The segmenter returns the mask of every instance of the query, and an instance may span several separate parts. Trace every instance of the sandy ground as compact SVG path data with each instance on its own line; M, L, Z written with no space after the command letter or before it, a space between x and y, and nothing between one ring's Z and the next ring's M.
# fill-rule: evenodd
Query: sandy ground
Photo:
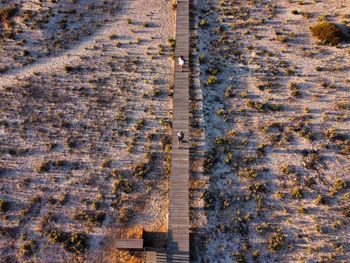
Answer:
M0 253L6 262L29 260L40 262L65 262L74 260L78 262L95 262L108 261L109 255L103 253L106 245L113 250L109 243L110 237L115 237L115 230L139 224L149 231L165 231L167 220L167 184L165 147L169 142L171 114L171 86L173 61L170 57L172 51L166 40L174 34L174 19L169 2L160 0L119 1L116 13L105 18L103 25L95 29L87 36L82 33L79 39L68 44L67 50L41 57L29 65L21 65L0 75L1 113L0 139L1 151L0 200L7 202L6 209L0 213L1 223ZM81 233L87 236L87 249L80 253L72 253L60 246L60 241L56 242L49 238L49 232L53 228L68 234ZM145 175L137 176L135 171L139 168Z
M327 19L334 22L349 24L349 3L345 1L205 1L197 0L197 21L193 31L194 39L194 73L192 101L194 119L192 132L193 152L197 154L193 161L193 172L191 184L192 227L195 233L193 249L195 262L347 262L350 257L349 237L349 188L350 184L349 143L349 44L343 44L338 47L317 45L308 28L322 15L328 15ZM216 76L216 83L208 84L209 76Z

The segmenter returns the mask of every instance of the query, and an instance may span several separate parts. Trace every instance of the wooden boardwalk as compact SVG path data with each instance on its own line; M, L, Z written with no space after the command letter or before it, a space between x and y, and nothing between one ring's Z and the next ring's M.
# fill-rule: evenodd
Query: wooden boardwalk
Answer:
M143 239L119 239L117 240L116 241L116 248L121 249L134 250L132 249L138 250L143 249Z
M167 262L189 262L189 190L188 186L189 176L189 144L188 140L189 130L189 70L188 66L189 56L189 0L177 0L176 38L175 57L176 57L175 66L174 84L173 109L172 153L171 168L169 187L169 211L168 234ZM182 130L185 135L185 141L178 150L177 146L177 133ZM182 71L178 64L178 56L184 56L186 62Z
M145 256L144 263L166 263L166 254L162 252L152 251L146 251Z

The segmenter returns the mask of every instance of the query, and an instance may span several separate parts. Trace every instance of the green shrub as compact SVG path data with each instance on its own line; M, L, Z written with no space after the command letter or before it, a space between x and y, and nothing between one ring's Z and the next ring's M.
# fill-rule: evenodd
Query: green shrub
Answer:
M345 189L346 187L347 186L345 181L341 179L338 179L334 182L333 187L334 188L338 190Z
M291 82L289 85L289 89L291 93L291 96L294 97L299 97L301 94L298 87L298 84L294 82Z
M212 75L208 77L207 80L206 84L208 85L212 85L217 83L217 81L218 81L216 76Z
M69 241L67 243L67 247L72 250L78 252L84 251L87 246L87 237L85 234L79 233L71 233Z
M285 238L283 234L279 233L274 233L269 237L268 242L268 248L270 251L274 251L274 252L280 249L284 244L284 242Z
M312 152L303 157L303 161L304 165L307 169L313 170L317 170L318 169L317 167L318 163L321 161L321 158L317 152Z
M105 212L101 212L91 211L86 210L77 213L73 215L73 219L75 220L84 221L92 225L99 226L102 224L105 219L106 215L106 213Z
M237 263L246 263L248 262L243 252L238 252L240 253L234 253L234 257L235 257Z
M169 45L171 48L175 48L176 42L175 38L173 37L169 37L167 41L168 41Z
M204 53L200 53L199 56L199 61L200 63L204 63L206 61L206 57Z
M133 210L130 208L121 208L119 211L119 215L118 217L119 221L125 223L129 221L133 218L134 214Z
M229 154L228 152L224 161L226 164L230 164L233 158L233 155L230 151Z
M324 205L327 204L327 201L325 197L320 194L319 194L314 201L314 202L316 205L320 204Z
M225 114L225 110L223 109L219 109L221 110L216 111L216 115L219 116L224 116Z
M81 233L67 233L62 231L58 229L52 229L48 231L48 236L51 242L54 243L59 243L67 250L73 252L79 253L83 251L87 248L87 243L88 239L86 235Z
M205 190L203 194L203 199L205 203L205 208L208 209L213 209L215 204L215 198L213 193L208 190Z
M321 21L316 24L310 27L310 30L313 36L320 40L322 44L338 45L339 44L344 41L348 39L348 38L343 32L336 24L326 21Z
M240 97L243 98L247 98L248 96L248 95L247 91L244 91L240 93Z
M248 189L253 193L264 192L266 190L266 186L265 183L264 183L256 182L258 183L253 183L249 185Z
M240 170L237 175L240 177L244 177L248 178L253 179L259 176L259 173L254 169L248 168L244 168Z
M219 73L219 69L215 67L210 68L206 69L206 71L204 71L208 74L212 74L211 75L215 76Z
M205 154L204 162L203 167L204 165L204 173L206 174L211 173L212 169L216 162L216 152L211 153L207 152Z
M295 168L288 164L284 165L281 167L281 169L282 173L286 174L290 174L294 172Z
M204 27L208 25L208 23L205 19L201 19L198 24L199 27Z
M226 99L227 98L235 96L234 95L233 87L231 86L229 86L225 91L224 95Z
M253 250L252 256L254 260L258 259L260 255L260 251L259 250L255 250L254 252Z
M113 162L109 159L104 159L106 160L103 160L101 164L101 168L110 168L112 163Z
M33 240L25 242L22 246L21 244L20 251L20 253L25 256L29 257L33 255L37 247L37 243Z
M137 164L133 169L133 175L139 177L144 178L145 176L149 171L148 165L145 163L139 163L141 164Z
M296 189L292 189L291 193L292 197L297 199L301 199L303 196L302 190L299 188L294 188Z
M172 121L165 119L160 119L159 122L160 125L167 128L171 128L172 126Z
M122 192L129 194L127 193L131 193L133 188L133 184L130 182L124 179L117 179L114 183L112 190L113 193L117 193L117 192L119 188Z
M246 103L247 107L253 108L257 110L262 112L271 111L279 111L281 110L281 106L277 104L273 104L268 102L262 102L250 100L249 99Z

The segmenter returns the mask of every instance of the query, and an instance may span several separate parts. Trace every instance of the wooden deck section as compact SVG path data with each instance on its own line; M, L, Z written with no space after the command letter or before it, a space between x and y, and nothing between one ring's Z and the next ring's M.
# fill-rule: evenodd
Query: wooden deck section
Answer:
M144 262L147 263L166 263L166 254L161 252L151 251L146 251L145 254L145 258Z
M177 0L176 38L175 57L176 57L175 66L174 84L173 105L173 120L172 143L172 150L171 169L169 187L169 211L168 234L167 262L189 262L189 191L188 187L189 175L189 144L188 140L189 130L189 70L188 66L189 58L189 0ZM178 150L177 146L177 133L182 130L185 135L185 141ZM178 64L178 57L182 55L185 59L185 65L182 71Z
M120 249L131 250L142 250L143 248L143 239L120 239L116 240L116 248Z

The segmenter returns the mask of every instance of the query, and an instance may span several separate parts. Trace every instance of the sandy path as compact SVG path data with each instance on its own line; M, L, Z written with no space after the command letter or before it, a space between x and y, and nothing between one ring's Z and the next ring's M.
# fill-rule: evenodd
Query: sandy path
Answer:
M144 1L131 1L123 0L119 2L119 9L117 12L117 17L113 19L114 21L110 22L94 33L81 39L81 41L70 49L55 56L49 56L41 59L30 65L23 68L12 70L0 77L0 83L1 87L11 86L17 83L17 82L38 72L42 73L53 72L62 68L66 65L73 64L79 60L81 56L87 55L93 52L92 47L101 40L108 39L112 34L119 35L123 30L120 29L127 27L121 24L125 24L131 10L141 10Z

